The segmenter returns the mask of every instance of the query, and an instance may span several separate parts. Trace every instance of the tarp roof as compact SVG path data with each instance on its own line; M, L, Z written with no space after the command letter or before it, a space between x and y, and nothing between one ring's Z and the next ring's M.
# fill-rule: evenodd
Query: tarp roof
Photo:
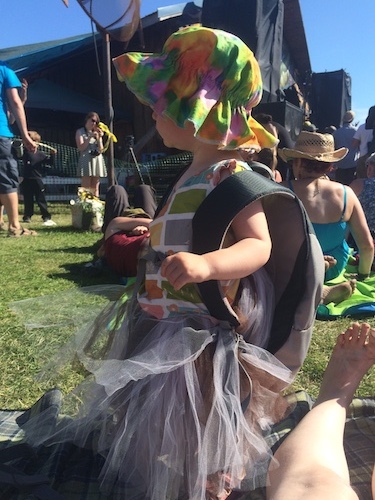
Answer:
M95 99L52 82L45 79L39 79L29 84L28 91L28 99L26 105L27 108L47 109L57 111L64 111L85 114L87 110L94 109L101 115L104 115L104 107L103 102Z
M102 39L100 34L86 34L64 39L23 46L19 46L0 50L0 59L6 62L17 74L20 78L31 73L37 73L45 69L52 64L56 64L56 60L74 55L76 53L82 53L85 49L92 50L93 36ZM82 114L87 112L87 110L94 109L101 115L105 114L103 101L96 99L43 78L39 78L29 81L28 98L25 107L31 108L70 112ZM123 111L117 110L117 118L129 118Z
M20 78L27 75L39 73L55 63L59 59L72 56L77 53L81 54L92 49L94 37L98 43L102 43L102 36L98 33L89 33L73 37L28 45L0 49L0 60L4 61L17 73ZM37 79L34 83L30 84L28 101L25 107L35 107L79 112L83 109L95 109L99 111L104 108L101 102L46 80ZM285 11L284 22L284 34L300 71L311 71L310 62L299 4L299 0L284 0ZM142 23L144 28L169 18L181 15L189 2L159 8L153 13L143 18ZM202 0L195 0L195 5L202 6Z
M57 40L28 45L12 47L0 50L0 60L2 60L20 76L30 73L35 73L47 66L49 62L55 61L59 58L71 55L77 52L81 52L85 49L92 49L93 37L101 38L100 34L86 34L73 37Z

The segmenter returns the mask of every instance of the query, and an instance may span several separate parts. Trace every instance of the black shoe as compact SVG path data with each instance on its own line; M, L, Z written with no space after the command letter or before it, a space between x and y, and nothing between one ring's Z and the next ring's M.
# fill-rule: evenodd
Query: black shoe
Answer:
M29 223L31 222L31 218L29 217L23 217L23 222L25 223Z

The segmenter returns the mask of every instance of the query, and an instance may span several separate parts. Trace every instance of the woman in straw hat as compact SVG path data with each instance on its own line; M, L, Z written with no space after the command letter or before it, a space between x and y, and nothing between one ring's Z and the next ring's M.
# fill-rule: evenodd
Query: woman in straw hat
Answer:
M200 255L191 253L192 218L205 197L224 179L236 172L250 168L242 160L239 149L272 147L276 141L251 115L251 109L259 103L262 93L260 70L252 52L238 37L220 30L191 25L168 37L161 54L126 53L113 60L119 76L140 101L151 107L158 131L167 146L192 151L193 162L180 176L163 206L149 225L151 247L143 285L129 302L118 301L115 317L103 313L89 339L98 334L98 342L78 351L82 362L96 380L83 387L83 418L66 423L48 440L34 417L24 428L29 437L37 434L34 444L71 440L82 446L92 441L93 429L99 453L106 457L100 475L101 489L116 498L159 500L185 498L197 500L227 498L232 488L250 488L265 478L272 453L262 433L286 410L279 392L292 381L291 371L265 349L270 333L274 300L271 280L263 267L270 257L271 241L262 203L258 200L246 207L234 218L223 249ZM198 292L196 284L212 279L221 281L226 300L235 307L242 320L241 333L210 315Z
M350 253L350 249L346 241L348 230L352 233L359 250L360 258L357 278L362 280L369 276L374 255L374 247L361 204L351 188L340 183L331 181L328 176L333 163L341 160L348 153L346 147L335 150L333 135L302 131L297 139L294 149L283 148L279 153L284 160L292 163L294 179L286 183L297 195L302 201L311 220L324 255L334 257L326 262L330 262L325 277L327 281L339 276L346 266Z

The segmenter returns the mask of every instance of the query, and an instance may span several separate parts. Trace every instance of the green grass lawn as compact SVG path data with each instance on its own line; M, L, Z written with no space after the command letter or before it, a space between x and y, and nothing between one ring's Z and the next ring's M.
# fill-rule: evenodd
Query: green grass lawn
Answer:
M7 238L5 232L0 234L0 259L1 264L0 283L0 363L1 369L0 408L16 409L28 407L50 387L49 382L37 382L35 376L57 346L64 340L60 329L26 329L20 318L10 310L9 303L58 293L96 284L118 283L118 278L109 272L94 277L85 270L84 264L92 260L93 247L102 235L87 231L78 231L71 226L70 205L50 204L53 219L58 225L54 227L43 227L39 216L34 216L30 228L38 231L38 237ZM352 322L348 319L329 322L316 321L312 340L307 359L291 390L303 389L315 397L324 371L337 335ZM359 396L374 395L375 380L371 373L363 381L358 392ZM64 374L61 388L64 392L69 390L81 379L81 375L71 371Z

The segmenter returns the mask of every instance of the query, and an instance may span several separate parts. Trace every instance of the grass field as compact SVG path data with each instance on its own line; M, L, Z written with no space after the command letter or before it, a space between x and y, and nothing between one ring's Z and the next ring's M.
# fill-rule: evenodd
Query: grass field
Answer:
M16 301L59 293L72 291L78 287L109 283L118 283L118 278L109 272L96 277L90 275L83 265L92 260L93 248L101 234L76 230L71 225L71 217L69 205L51 204L51 211L58 226L50 228L42 226L40 216L35 216L30 228L38 231L38 236L22 238L7 238L5 232L0 234L0 259L1 264L0 283L0 363L1 369L0 408L16 409L29 407L50 385L46 382L37 382L34 377L49 358L55 347L62 342L60 329L26 329L20 318L10 310L9 303ZM316 397L324 369L328 360L337 335L352 322L348 319L329 322L316 321L312 340L307 359L291 390L303 389ZM372 372L364 378L357 395L375 395L375 381ZM64 392L69 390L79 381L81 376L72 371L66 374L61 388Z

